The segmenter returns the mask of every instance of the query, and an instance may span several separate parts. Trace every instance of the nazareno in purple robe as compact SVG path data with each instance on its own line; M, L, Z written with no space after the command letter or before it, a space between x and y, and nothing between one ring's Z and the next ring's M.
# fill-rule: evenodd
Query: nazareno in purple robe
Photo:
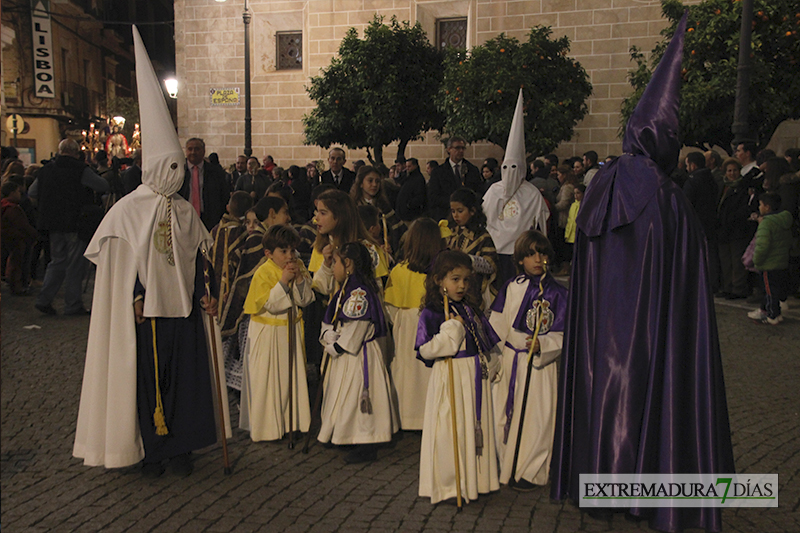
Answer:
M579 212L565 333L552 464L551 497L556 500L579 499L579 473L733 473L734 465L714 304L706 261L706 243L701 225L681 189L668 178L679 157L678 124L678 97L685 15L627 126L623 147L625 154L598 172L587 191ZM628 513L647 520L654 529L672 532L687 528L722 529L719 508L630 508Z

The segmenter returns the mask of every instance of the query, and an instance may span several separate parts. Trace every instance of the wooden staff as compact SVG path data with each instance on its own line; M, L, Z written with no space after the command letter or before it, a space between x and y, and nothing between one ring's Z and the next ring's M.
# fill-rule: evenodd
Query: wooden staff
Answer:
M224 474L229 475L233 472L229 460L223 403L221 389L223 385L220 381L218 355L216 341L216 336L215 325L213 317L207 313L203 313L208 317L211 341L211 346L218 405L218 411L221 427L223 456ZM210 287L209 262L204 250L202 253L204 260L204 279L207 304L209 303L212 297Z
M295 345L294 314L293 287L294 285L293 280L289 284L289 292L290 306L287 317L288 327L289 367L288 365L289 383L288 387L289 397L289 438L288 449L294 449L293 416L294 393L293 386L293 370L296 350Z
M460 469L456 408L455 395L455 384L453 369L452 356L446 358L448 368L450 391L451 418L454 450L455 477L457 496L457 511L462 512L462 497L461 492ZM446 288L443 293L445 320L450 320L449 300Z
M508 485L513 488L516 484L516 471L519 455L523 430L524 420L529 391L533 357L534 350L534 346L537 340L543 317L541 302L543 299L543 280L547 272L547 262L543 263L543 272L540 278L539 285L539 300L540 304L537 313L537 318L535 327L531 341L531 345L528 352L527 363L527 371L522 401L520 408L520 421L518 427L518 431L511 473Z
M316 394L315 400L308 432L301 453L308 454L312 432L311 424L319 416L321 419L321 406L323 394L323 387L330 358L329 355L323 352L323 358L324 360ZM346 279L339 294L332 322L332 326L335 328L337 318L341 307L343 294L348 280Z
M389 245L389 235L388 228L386 220L386 216L383 214L381 214L383 232L384 240L384 245L388 247Z

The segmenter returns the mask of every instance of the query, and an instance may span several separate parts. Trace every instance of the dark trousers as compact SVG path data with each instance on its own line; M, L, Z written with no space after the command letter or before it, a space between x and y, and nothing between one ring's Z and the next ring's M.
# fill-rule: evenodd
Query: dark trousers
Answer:
M749 296L750 292L750 287L748 281L748 273L743 264L741 258L750 242L750 238L746 239L723 243L719 242L719 255L722 278L721 289L724 292L741 296Z
M765 294L762 307L769 317L774 319L781 314L780 301L787 299L788 275L788 270L775 270L771 271L765 271L761 272L761 280L763 284Z

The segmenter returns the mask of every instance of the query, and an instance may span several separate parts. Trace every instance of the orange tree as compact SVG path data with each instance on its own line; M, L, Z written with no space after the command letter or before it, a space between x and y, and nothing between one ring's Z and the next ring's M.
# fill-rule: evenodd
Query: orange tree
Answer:
M706 0L690 7L683 57L680 114L680 137L683 144L705 148L716 145L729 150L733 137L731 129L733 120L742 7L739 0ZM762 144L767 144L780 123L788 119L800 119L800 78L797 74L800 57L800 0L754 0L754 13L752 27L752 46L753 68L751 76L749 114L750 130ZM632 48L632 56L638 67L629 73L629 80L635 91L622 103L623 122L631 114L651 76L653 67L658 63L686 7L678 0L662 0L662 11L671 24L661 32L666 38L655 47L648 62L639 50Z
M357 29L351 28L341 43L338 53L320 75L313 77L306 91L317 106L311 113L303 117L305 142L326 148L335 143L343 144L351 148L366 148L370 162L383 162L383 147L395 141L399 142L398 155L403 155L408 142L417 138L424 132L441 127L441 118L435 106L434 100L442 80L441 65L442 55L428 40L419 23L412 26L407 22L399 23L394 16L389 25L382 24L382 18L376 16L365 30L363 40L358 38Z
M505 148L520 87L524 97L526 145L528 152L539 155L547 153L572 136L574 127L588 112L586 101L593 91L586 72L578 62L568 56L570 43L567 37L552 39L550 27L537 26L531 29L526 43L502 34L468 51L450 51L445 60L443 87L439 94L439 108L446 118L441 132L445 135L460 135L470 142L485 140Z

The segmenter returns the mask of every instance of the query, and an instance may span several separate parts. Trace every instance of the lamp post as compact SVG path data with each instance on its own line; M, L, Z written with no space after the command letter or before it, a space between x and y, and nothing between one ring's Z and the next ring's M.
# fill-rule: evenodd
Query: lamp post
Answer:
M753 0L743 0L741 4L742 8L742 18L740 34L740 44L737 71L737 78L735 102L734 119L731 130L734 135L733 148L743 142L753 140L749 125L749 92L753 63L751 56L751 42L753 11Z
M244 30L244 45L245 63L244 67L245 71L245 85L244 89L245 103L245 141L244 154L248 159L252 154L251 112L251 104L250 83L251 79L250 66L250 39L249 34L251 15L247 6L247 0L245 0L243 16Z
M247 0L244 0L243 22L244 24L244 61L245 85L244 89L245 107L245 143L244 152L245 156L249 158L252 154L251 104L250 85L251 78L250 67L250 23L252 17L248 9ZM223 4L226 0L217 0L215 1Z

